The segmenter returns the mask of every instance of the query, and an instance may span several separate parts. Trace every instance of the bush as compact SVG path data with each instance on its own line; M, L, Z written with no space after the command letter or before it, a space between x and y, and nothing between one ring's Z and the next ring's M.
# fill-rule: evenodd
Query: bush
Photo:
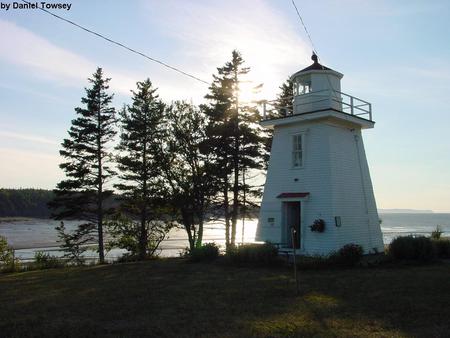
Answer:
M51 256L50 254L39 251L35 253L34 258L34 264L35 268L39 269L43 269L60 268L65 266L66 265L64 261L55 256Z
M239 264L266 265L272 265L280 262L278 255L278 248L272 244L267 242L263 244L244 244L228 251L227 256L231 262Z
M197 262L212 261L218 258L219 254L219 247L214 243L206 243L199 247L195 248L191 250L189 250L188 255L188 256L192 261Z
M450 239L439 238L441 239L432 240L432 243L434 247L437 257L442 258L450 258Z
M415 236L405 236L403 237L398 237L393 240L389 246L389 253L392 257L396 259L419 260L426 261L431 260L435 258L435 253L432 241L431 239L423 236L413 237Z
M336 252L330 255L329 259L330 259L332 263L335 263L339 265L348 266L354 266L358 264L361 260L364 251L361 245L350 243L345 245Z
M0 237L0 271L7 272L14 272L19 270L20 268L20 263L14 256L14 249L9 246L5 237L1 236Z
M443 232L440 227L441 226L437 225L435 230L433 232L432 230L431 237L433 239L440 239L442 234L443 234Z

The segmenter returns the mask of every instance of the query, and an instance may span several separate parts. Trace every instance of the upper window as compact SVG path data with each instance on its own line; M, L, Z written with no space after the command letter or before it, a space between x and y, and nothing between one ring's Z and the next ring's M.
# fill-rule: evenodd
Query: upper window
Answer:
M304 144L303 134L297 134L292 136L292 143L293 141L292 150L292 167L294 168L298 168L303 166L304 154L303 148Z
M306 94L310 92L311 90L311 85L308 81L308 83L300 83L299 86L299 95Z
M311 80L308 78L304 78L300 79L297 79L294 83L294 88L293 86L294 94L295 95L300 95L307 94L311 92Z

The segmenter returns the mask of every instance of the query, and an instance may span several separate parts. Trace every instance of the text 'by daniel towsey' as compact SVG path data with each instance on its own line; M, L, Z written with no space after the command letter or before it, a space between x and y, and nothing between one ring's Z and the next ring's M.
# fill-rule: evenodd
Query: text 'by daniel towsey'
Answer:
M10 10L25 9L61 9L69 11L72 7L72 3L60 3L40 2L0 2L0 9L6 11Z

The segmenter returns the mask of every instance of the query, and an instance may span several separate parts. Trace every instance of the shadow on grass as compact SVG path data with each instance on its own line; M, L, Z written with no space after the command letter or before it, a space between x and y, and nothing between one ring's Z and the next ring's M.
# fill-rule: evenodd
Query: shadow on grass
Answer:
M450 269L444 265L412 267L397 269L365 269L300 272L301 295L296 297L290 271L286 269L241 268L209 264L189 264L178 259L106 266L40 271L0 276L0 330L2 336L169 336L173 337L196 336L259 336L263 337L314 336L326 337L345 336L402 336L445 337L450 329Z

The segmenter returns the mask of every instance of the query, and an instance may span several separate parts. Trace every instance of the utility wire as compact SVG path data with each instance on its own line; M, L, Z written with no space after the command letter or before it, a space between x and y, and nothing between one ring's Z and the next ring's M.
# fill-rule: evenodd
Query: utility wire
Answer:
M311 46L315 55L317 56L318 60L320 60L319 56L312 39L310 34L308 30L298 9L294 0L291 0L294 7L296 11L298 17L306 33L311 44ZM326 74L326 77L330 86L330 90L331 90L333 95L339 100L340 99L338 95L335 92L332 85L328 74ZM324 66L322 64L322 70L325 70Z
M202 83L210 85L210 83L184 71L180 69L170 65L164 62L151 57L147 55L142 52L138 51L123 44L94 31L93 31L70 20L64 18L45 9L41 7L37 7L42 11L56 18L79 28L102 39L125 49L131 52L141 56L149 60L159 64L171 70L179 73L183 75L191 78ZM23 0L21 1L27 4L31 2Z
M296 11L297 15L300 20L301 23L308 37L311 44L313 50L316 55L318 55L317 51L314 44L310 34L304 22L296 5L294 0L291 0L294 7Z

